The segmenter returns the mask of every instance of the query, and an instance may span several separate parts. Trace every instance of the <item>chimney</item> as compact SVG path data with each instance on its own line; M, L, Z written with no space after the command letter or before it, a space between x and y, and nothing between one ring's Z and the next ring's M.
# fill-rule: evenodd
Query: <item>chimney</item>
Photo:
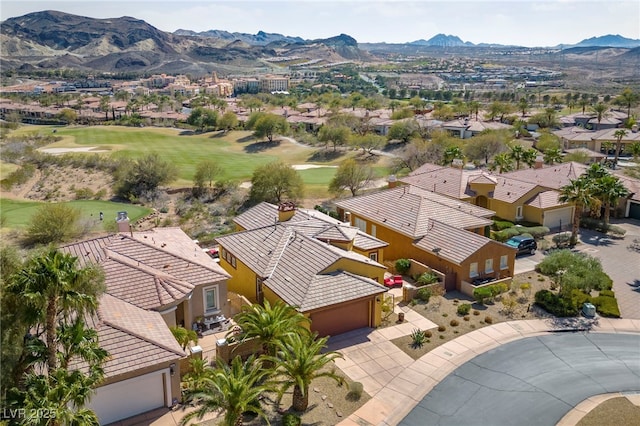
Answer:
M397 185L397 181L396 176L392 174L393 175L389 175L388 180L388 188L391 189L396 187Z
M295 213L295 203L288 201L287 202L283 202L279 204L278 209L278 221L283 222L287 221L292 218Z
M129 232L130 230L130 222L126 211L121 211L117 213L117 217L116 220L118 232Z
M347 223L351 224L351 212L347 211L345 211L344 214L344 222Z
M535 160L534 167L536 169L540 169L543 167L544 161L544 160L543 156L539 155L537 155Z
M632 125L631 129L632 133L638 133L638 124L633 124L635 125Z

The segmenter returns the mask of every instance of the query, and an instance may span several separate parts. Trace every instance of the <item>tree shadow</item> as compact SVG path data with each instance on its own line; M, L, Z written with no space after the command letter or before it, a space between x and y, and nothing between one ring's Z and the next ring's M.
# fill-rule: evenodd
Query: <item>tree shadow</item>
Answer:
M307 162L330 162L341 157L345 154L343 151L338 151L328 150L320 150L313 153L307 160Z
M244 147L244 151L248 153L253 153L262 152L272 148L274 148L280 145L280 140L275 140L273 141L265 141L255 142Z
M241 138L237 139L238 142L248 142L252 140L255 140L255 137L252 135L248 135Z
M208 137L211 138L221 138L225 136L226 134L226 132L224 131L217 131L215 132Z
M198 134L198 132L191 130L184 130L178 133L179 136L192 136L196 134Z

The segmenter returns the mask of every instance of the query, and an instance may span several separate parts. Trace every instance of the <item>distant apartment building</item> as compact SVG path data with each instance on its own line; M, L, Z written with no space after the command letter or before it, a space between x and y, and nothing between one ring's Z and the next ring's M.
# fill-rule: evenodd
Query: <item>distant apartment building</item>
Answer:
M173 76L169 76L165 74L158 75L152 75L150 78L141 80L141 84L146 87L151 88L165 88L170 84L175 83L177 77Z
M276 91L288 91L289 87L289 76L281 76L267 75L260 78L260 83L261 91L269 93Z

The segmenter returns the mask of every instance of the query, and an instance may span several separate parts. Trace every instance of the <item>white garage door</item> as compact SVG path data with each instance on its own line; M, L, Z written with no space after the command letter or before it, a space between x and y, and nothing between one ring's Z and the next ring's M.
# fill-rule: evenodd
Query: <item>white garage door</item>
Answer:
M546 211L544 213L544 221L543 225L553 230L557 230L562 226L563 229L567 229L567 227L571 224L572 220L572 210L574 210L570 207L568 208L564 208Z
M162 372L169 373L165 369L134 378L99 387L88 405L97 415L101 425L107 424L161 407L165 406L165 387Z

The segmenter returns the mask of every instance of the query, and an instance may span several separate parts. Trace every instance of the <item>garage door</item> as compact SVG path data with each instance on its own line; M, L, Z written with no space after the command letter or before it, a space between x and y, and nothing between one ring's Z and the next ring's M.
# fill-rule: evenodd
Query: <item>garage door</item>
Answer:
M161 407L165 406L165 389L162 372L160 371L100 387L87 406L98 415L100 424L104 425Z
M570 207L566 208L544 211L544 221L543 225L553 230L557 230L562 226L563 229L567 229L567 227L571 224L572 220L572 210L574 210Z
M640 203L634 202L630 202L629 207L629 212L628 217L631 218L640 220Z
M352 330L369 326L369 300L355 302L342 304L336 307L312 313L312 317L311 330L317 332L320 336L335 335L340 334Z

